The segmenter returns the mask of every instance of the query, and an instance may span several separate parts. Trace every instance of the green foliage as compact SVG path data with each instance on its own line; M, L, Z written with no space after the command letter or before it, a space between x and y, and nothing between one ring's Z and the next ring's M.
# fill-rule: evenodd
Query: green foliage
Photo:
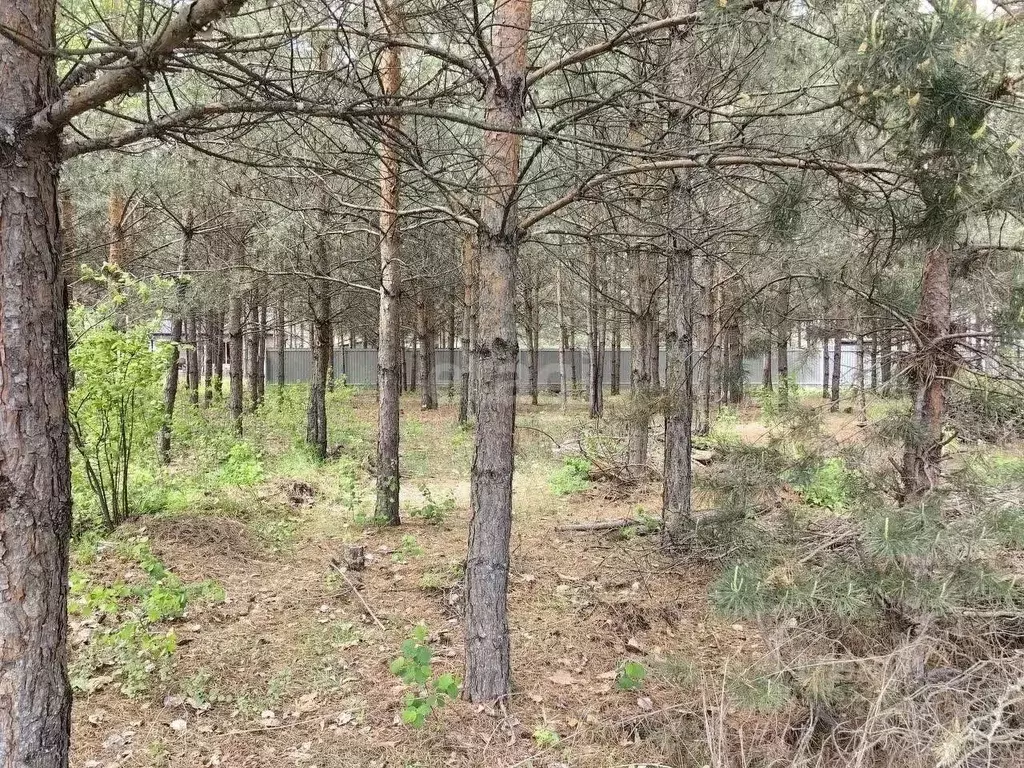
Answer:
M532 736L533 741L539 748L548 749L552 749L558 747L562 741L557 731L545 726L537 728L533 731Z
M402 538L398 548L392 555L392 560L399 563L406 563L409 559L421 556L423 552L415 537L410 534L405 534Z
M216 474L216 479L220 484L246 487L255 485L263 481L265 474L256 450L247 441L240 441L233 444L229 449L222 465Z
M854 487L854 477L847 468L843 460L832 456L809 470L799 470L787 473L787 478L806 503L812 506L826 508L832 510L839 510L849 503Z
M566 457L562 467L555 471L549 479L549 486L554 494L560 496L565 496L584 491L591 487L589 476L592 469L591 462L581 457Z
M616 685L620 690L629 691L637 690L641 688L647 675L647 669L642 663L632 660L628 660L619 667L616 678Z
M177 647L177 639L173 629L162 630L159 626L182 618L193 601L221 602L224 598L223 590L216 583L185 584L152 553L147 539L140 537L124 542L118 549L118 556L134 563L146 577L139 583L117 582L111 585L96 584L82 571L72 570L70 580L69 614L80 619L83 625L90 628L88 642L71 667L72 686L77 691L90 692L105 683L116 679L122 692L131 697L148 691L153 676L164 680L168 671L170 659ZM113 669L111 676L96 675L99 670Z
M455 500L453 494L449 491L439 500L435 498L429 488L422 483L418 488L424 499L424 504L408 511L411 516L425 521L432 524L442 524L447 516L455 510Z
M458 697L461 681L450 673L435 675L432 666L433 653L427 642L429 633L425 625L421 624L415 627L410 637L402 643L401 654L392 661L390 667L391 672L412 688L403 698L401 716L402 722L415 728L421 728L432 713L445 705L447 701Z
M790 688L782 681L780 675L760 672L756 670L747 670L743 674L728 678L728 691L734 702L741 708L759 712L770 712L777 711L787 704L792 695Z
M79 509L78 526L89 527L88 511L97 512L100 525L110 531L133 513L130 490L134 455L140 451L152 450L162 413L158 386L167 366L167 347L150 348L150 336L157 326L156 314L128 326L124 313L129 302L146 306L159 283L136 282L119 272L106 270L102 273L86 272L86 277L98 282L105 296L92 306L74 305L69 314L69 332L73 341L69 354L75 383L69 392L69 416L72 440L77 459L74 476L80 487L84 484L91 492L91 497L77 496L84 503Z

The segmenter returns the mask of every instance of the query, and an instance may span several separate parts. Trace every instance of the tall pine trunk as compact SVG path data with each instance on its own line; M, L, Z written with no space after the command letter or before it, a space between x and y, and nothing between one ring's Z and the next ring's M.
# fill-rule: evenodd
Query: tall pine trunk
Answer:
M400 318L401 273L399 221L398 217L400 174L398 135L401 129L400 117L393 115L382 118L383 132L379 167L381 207L379 218L381 273L377 367L379 413L376 464L376 517L392 525L400 524L399 502L400 484L399 455L399 406L404 364ZM401 88L402 77L399 47L388 45L383 51L380 70L380 77L386 100L395 101ZM391 34L398 34L401 27L396 10L390 2L384 4L385 23Z
M460 424L467 424L470 412L472 364L473 319L475 314L474 275L475 252L473 236L467 234L462 243L462 270L464 294L462 324L462 334L460 340L460 366L461 382L459 400L459 414L458 419Z
M791 281L788 277L783 283L779 298L776 346L776 362L778 377L779 406L783 410L787 410L789 402L789 392L791 383L789 378L788 350L792 331L792 327L790 319Z
M588 304L587 308L588 326L589 361L588 393L589 399L589 414L591 418L599 418L603 413L603 355L599 317L599 306L600 300L597 248L591 245L588 249Z
M436 387L435 350L436 330L434 322L434 309L425 292L421 286L416 293L416 326L417 346L419 359L417 365L419 379L418 383L422 410L436 410L438 406Z
M650 367L653 324L651 319L653 286L653 277L650 273L649 254L634 248L630 255L632 274L632 306L630 316L631 376L631 396L630 411L627 429L627 473L639 477L647 472L649 427L651 403L651 374Z
M568 391L566 349L566 336L565 317L563 299L563 271L560 263L557 268L556 295L556 306L559 335L558 363L559 367L559 391L560 405L563 412L567 409Z
M843 337L837 322L832 353L830 400L830 412L839 412L841 374L842 352L842 343Z
M306 419L306 443L315 458L322 460L326 458L328 449L326 403L327 381L333 353L333 329L331 319L332 304L329 289L322 280L311 288L313 309L312 338L312 357Z
M68 555L71 520L71 502L67 392L69 374L64 280L61 268L61 243L57 198L60 142L54 133L11 142L0 132L0 427L0 755L0 765L16 768L65 768L68 764L71 694L66 672ZM42 59L4 34L0 38L0 126L14 126L57 96L57 81L52 59ZM0 5L0 27L42 49L54 49L54 0L4 0Z
M199 402L200 364L199 366L201 343L198 318L195 312L191 312L186 325L186 340L188 345L186 351L186 383L188 391L190 405L197 406Z
M286 355L286 326L284 308L283 303L279 303L275 311L275 334L277 342L277 348L276 381L278 397L278 402L283 402L286 379L285 373Z
M507 603L511 526L518 340L515 313L515 279L520 235L516 205L522 138L517 132L522 125L526 95L526 58L532 6L529 0L497 0L491 19L491 51L495 78L486 87L484 120L493 129L484 131L481 162L483 185L480 208L479 293L479 337L474 352L479 364L479 401L471 479L471 514L466 571L466 601L465 624L466 668L464 695L474 702L505 701L511 695L511 666Z
M260 402L260 380L262 376L260 354L260 319L259 292L256 288L251 294L245 327L246 363L247 367L246 376L248 382L249 398L249 410L252 414L257 412Z

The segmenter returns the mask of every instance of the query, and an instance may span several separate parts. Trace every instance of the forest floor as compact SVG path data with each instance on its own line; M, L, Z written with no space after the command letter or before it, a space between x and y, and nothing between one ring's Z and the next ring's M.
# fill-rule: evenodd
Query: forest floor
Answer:
M400 723L404 685L388 668L417 624L427 625L435 672L462 673L461 574L466 548L472 433L458 428L452 403L424 413L413 396L402 399L403 526L395 530L371 524L374 393L346 390L332 395L332 441L340 445L339 457L317 466L300 449L301 392L295 389L282 409L270 400L262 417L247 418L245 448L209 445L208 416L199 411L181 435L180 458L149 482L165 487L153 513L131 520L108 538L81 536L74 554L72 587L73 765L82 768L125 766L341 767L354 768L467 766L609 768L628 765L695 766L708 764L727 703L724 674L757 662L766 649L757 627L724 618L714 612L708 594L724 570L721 557L668 559L644 525L604 533L559 530L566 523L660 515L660 490L655 480L627 489L582 480L568 471L562 449L586 428L584 405L576 402L563 414L555 397L519 405L510 595L514 695L507 711L496 711L456 699L433 713L419 730ZM757 443L766 436L756 409L742 412L731 426L745 442ZM343 573L332 564L347 546L366 545L366 570ZM853 415L837 414L826 431L842 440L858 440ZM645 679L622 685L621 669L630 659L641 663ZM750 715L750 731L773 727L769 717ZM623 406L612 397L609 414Z

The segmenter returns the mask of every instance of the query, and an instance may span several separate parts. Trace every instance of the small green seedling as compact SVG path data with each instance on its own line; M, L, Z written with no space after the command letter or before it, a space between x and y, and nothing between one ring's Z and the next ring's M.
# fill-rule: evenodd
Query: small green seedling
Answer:
M403 707L400 714L402 722L414 728L422 728L430 714L458 696L461 683L459 679L450 673L434 676L432 668L432 650L427 643L428 628L420 623L413 631L410 637L401 645L401 654L391 662L390 670L412 689L403 696Z
M642 663L635 661L626 661L619 669L616 681L616 685L620 690L629 691L638 690L642 686L647 674L647 670Z

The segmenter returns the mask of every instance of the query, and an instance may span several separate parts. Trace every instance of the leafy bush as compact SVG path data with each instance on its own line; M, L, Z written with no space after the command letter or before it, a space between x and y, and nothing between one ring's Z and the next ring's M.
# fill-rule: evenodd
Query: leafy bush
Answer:
M565 457L563 466L554 473L549 480L549 485L554 495L565 496L584 491L591 487L589 476L592 469L591 463L582 457Z
M439 500L435 499L427 485L420 485L419 489L424 499L422 506L411 509L409 513L412 517L421 519L431 524L442 524L445 519L455 508L455 500L453 494L449 491Z
M129 490L134 457L137 452L152 447L162 417L162 404L157 384L165 374L168 358L166 345L151 349L150 339L157 326L156 315L130 326L126 325L123 317L124 305L130 300L142 302L150 296L151 287L118 273L89 274L105 291L104 297L92 306L74 305L69 315L69 332L73 341L70 351L73 385L69 392L69 415L72 443L80 463L75 478L86 483L103 527L111 531L132 513Z
M258 454L248 442L240 441L234 443L229 450L222 465L216 474L219 483L226 485L246 487L255 485L263 481L265 474Z
M794 471L789 473L787 478L806 503L812 506L826 508L834 511L840 509L849 502L854 487L853 478L842 459L833 457L825 460L808 471Z
M458 697L461 681L449 672L435 676L432 667L432 651L427 642L429 633L425 624L416 625L410 637L402 643L401 654L391 662L390 671L413 689L403 696L401 715L402 722L415 728L422 728L430 714L444 706L448 700Z

